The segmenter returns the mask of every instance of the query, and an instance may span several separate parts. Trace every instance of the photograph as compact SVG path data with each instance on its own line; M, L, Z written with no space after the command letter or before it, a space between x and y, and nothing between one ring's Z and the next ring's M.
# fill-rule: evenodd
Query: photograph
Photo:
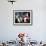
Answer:
M46 46L46 0L0 0L0 46Z
M32 10L13 10L13 20L14 24L31 24L31 23L32 19L31 21L32 17Z

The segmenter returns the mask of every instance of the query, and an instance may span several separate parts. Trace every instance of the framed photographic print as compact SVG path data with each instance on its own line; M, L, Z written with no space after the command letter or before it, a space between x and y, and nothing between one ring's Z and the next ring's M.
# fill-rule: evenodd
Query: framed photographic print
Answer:
M13 10L13 24L18 25L32 25L32 10Z

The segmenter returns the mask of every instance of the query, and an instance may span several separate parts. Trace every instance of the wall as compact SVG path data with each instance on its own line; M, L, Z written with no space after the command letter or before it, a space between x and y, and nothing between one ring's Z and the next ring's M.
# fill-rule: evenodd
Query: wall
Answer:
M16 38L18 33L20 32L24 32L30 34L31 36L30 37L34 40L38 40L36 41L44 40L42 41L46 40L46 0L17 0L16 3L13 4L13 5L9 2L6 0L0 0L0 42L2 40L6 40L4 41L9 40L15 40L15 38ZM33 25L31 26L14 26L13 23L13 9L16 10L23 10L21 9L26 10L33 10Z

